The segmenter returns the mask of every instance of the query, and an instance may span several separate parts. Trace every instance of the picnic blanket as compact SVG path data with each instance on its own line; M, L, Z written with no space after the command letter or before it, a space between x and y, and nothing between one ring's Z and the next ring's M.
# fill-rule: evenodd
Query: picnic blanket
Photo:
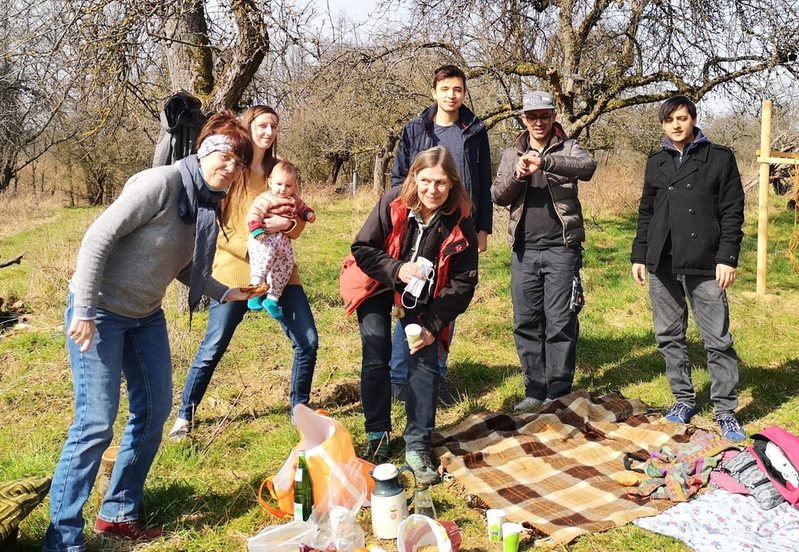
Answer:
M578 391L554 401L537 413L525 414L482 413L473 415L451 429L434 433L433 445L443 467L473 494L478 495L489 507L504 509L509 520L529 524L544 535L536 544L551 545L566 543L585 533L606 530L623 525L639 517L654 515L671 506L671 502L629 495L629 490L613 479L612 474L624 471L623 459L626 453L644 455L667 445L676 446L689 440L693 428L672 423L657 415L647 415L647 406L639 400L629 400L616 393L593 399L586 391Z

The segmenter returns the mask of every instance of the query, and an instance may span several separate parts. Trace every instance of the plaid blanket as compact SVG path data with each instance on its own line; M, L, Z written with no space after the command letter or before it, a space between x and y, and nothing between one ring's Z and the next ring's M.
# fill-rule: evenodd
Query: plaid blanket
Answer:
M615 393L593 400L586 391L577 391L551 403L538 413L524 414L481 413L471 416L453 428L433 434L433 445L443 467L463 485L490 507L504 509L509 520L527 524L548 537L540 539L536 544L553 545L569 542L583 533L607 530L627 523L639 517L654 515L674 504L668 501L652 500L627 494L630 489L616 482L610 475L625 471L623 459L627 452L648 457L648 451L689 441L690 429L667 421L658 415L647 415L647 407L640 400L628 400Z

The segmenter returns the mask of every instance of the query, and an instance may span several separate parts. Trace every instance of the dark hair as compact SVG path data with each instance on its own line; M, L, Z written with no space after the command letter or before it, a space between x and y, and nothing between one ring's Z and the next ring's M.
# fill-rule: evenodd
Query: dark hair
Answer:
M242 164L249 165L253 156L252 145L250 139L249 134L241 125L235 113L229 110L223 110L211 116L201 130L195 142L195 151L199 150L202 143L210 136L220 134L225 136L230 143L232 148L232 152Z
M696 107L693 101L685 95L677 95L663 102L660 107L659 112L659 120L662 124L664 120L681 107L685 106L692 119L696 119L697 114L696 111Z
M251 126L254 120L261 115L268 114L274 115L279 124L279 117L277 113L272 107L264 105L255 105L250 107L240 116L242 124L249 133L251 133ZM277 137L275 139L270 147L265 153L262 162L264 174L268 176L273 168L277 161L276 153Z
M435 89L439 81L450 78L460 78L465 88L466 84L466 77L464 72L458 67L454 65L449 64L441 66L434 71L432 79L432 87Z
M415 176L422 170L433 167L441 167L451 184L447 198L439 210L443 213L449 215L459 210L467 217L471 210L471 199L462 182L454 160L447 150L441 146L437 146L419 153L415 158L404 181L400 195L407 207L416 211L421 210L421 203L418 197L418 187Z

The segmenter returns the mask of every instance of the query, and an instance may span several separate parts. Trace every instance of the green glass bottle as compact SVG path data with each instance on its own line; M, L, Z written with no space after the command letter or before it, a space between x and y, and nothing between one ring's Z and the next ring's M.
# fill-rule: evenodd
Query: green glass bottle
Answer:
M293 490L294 494L294 519L297 520L307 521L311 514L313 506L313 493L310 475L304 451L298 451L298 462L294 480Z

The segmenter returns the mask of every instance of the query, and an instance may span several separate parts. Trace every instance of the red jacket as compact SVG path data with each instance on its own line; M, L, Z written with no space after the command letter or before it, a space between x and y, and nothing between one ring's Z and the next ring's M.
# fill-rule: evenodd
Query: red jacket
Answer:
M400 188L394 188L384 194L364 224L351 248L352 254L345 259L340 278L340 291L345 303L345 311L350 315L367 298L382 287L394 290L396 304L405 285L397 277L400 267L410 259L400 259L403 239L407 233L409 210L399 196ZM442 215L436 224L426 232L423 244L435 231L443 235L435 262L437 270L433 292L428 304L415 307L425 310L419 316L420 323L439 338L444 347L448 349L449 324L466 309L472 298L477 281L477 241L473 220L467 215L456 213L451 215Z

